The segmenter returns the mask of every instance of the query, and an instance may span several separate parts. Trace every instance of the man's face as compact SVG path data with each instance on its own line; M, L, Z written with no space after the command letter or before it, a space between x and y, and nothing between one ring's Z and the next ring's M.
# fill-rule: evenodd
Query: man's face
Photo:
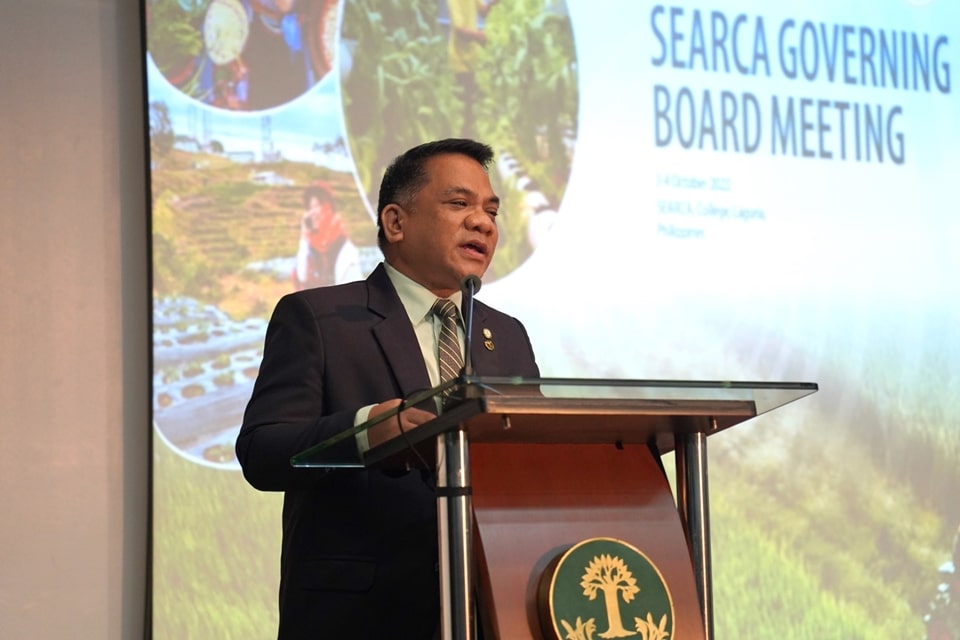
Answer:
M447 297L459 289L460 279L469 274L482 277L491 262L498 240L496 217L500 200L493 192L486 171L474 159L458 154L445 154L428 159L426 163L427 183L405 207L396 205L384 209L384 232L390 247L390 261L393 266L440 297Z

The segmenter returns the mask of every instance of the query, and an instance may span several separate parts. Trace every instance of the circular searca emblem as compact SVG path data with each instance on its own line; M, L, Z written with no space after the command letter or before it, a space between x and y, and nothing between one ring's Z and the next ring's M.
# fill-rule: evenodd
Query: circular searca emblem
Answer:
M589 640L595 638L637 638L641 640L673 640L674 610L672 597L660 571L645 554L625 542L609 538L591 538L576 544L546 568L540 583L539 613L544 636L557 640Z

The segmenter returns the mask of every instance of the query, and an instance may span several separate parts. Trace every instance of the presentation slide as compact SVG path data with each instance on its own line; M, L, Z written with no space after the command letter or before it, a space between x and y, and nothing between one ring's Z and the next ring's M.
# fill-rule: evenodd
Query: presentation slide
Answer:
M495 148L490 180L502 200L499 247L478 298L524 321L544 377L817 382L820 392L709 438L716 638L960 638L960 329L960 99L960 3L955 0L812 0L802 3L721 0L662 4L641 0L501 0L482 3L447 0L144 0L152 207L153 388L153 633L155 638L264 638L276 635L282 495L253 490L240 474L233 446L258 371L267 321L278 299L290 291L362 279L383 259L376 245L375 198L384 167L401 151L430 139L471 136ZM453 35L464 28L475 34L469 47L458 46Z

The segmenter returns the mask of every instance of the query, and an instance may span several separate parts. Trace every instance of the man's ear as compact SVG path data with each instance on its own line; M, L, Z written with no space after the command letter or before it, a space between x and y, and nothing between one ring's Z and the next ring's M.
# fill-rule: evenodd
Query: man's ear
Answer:
M403 229L406 213L400 205L394 203L385 206L381 212L381 223L386 241L390 243L398 242L403 239Z

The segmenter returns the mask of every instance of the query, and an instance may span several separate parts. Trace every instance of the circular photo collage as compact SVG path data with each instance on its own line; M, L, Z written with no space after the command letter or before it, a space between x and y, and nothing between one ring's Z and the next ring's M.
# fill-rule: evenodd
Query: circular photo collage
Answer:
M263 110L283 104L303 94L326 76L333 69L338 15L338 0L146 0L146 22L149 53L167 81L187 96L210 106L235 111Z
M575 40L565 1L548 0L410 0L145 0L153 228L154 320L154 426L160 439L189 460L216 467L237 468L233 446L259 364L266 321L277 299L289 291L362 279L383 259L376 244L376 201L381 173L398 154L427 140L464 136L486 142L496 151L489 178L501 200L500 241L484 283L500 280L521 267L545 240L558 216L574 158L579 100Z

